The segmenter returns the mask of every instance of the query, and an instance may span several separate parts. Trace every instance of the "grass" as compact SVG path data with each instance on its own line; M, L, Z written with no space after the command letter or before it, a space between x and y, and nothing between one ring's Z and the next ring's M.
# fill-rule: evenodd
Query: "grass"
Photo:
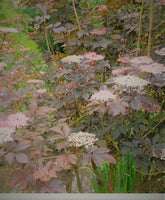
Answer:
M106 183L111 185L115 193L133 193L135 189L136 178L136 174L135 163L132 157L132 155L133 154L129 153L120 159L118 161L117 165L114 167L112 167L109 163L105 162L104 163L102 169L101 167L97 167L97 172L99 173L102 180L99 184L97 181L96 176L94 172L92 171L91 170L92 175L91 184L93 188L95 193L100 193L100 192L104 193L108 193L110 192L107 187L103 182L107 182Z

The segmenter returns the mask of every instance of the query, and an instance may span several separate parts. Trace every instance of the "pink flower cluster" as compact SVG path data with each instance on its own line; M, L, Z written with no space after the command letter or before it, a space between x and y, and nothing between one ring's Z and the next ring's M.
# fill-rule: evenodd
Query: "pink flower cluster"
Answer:
M105 56L100 55L95 53L96 52L90 52L86 54L83 56L91 61L94 61L103 60Z
M45 94L47 90L45 89L38 89L36 92L36 93L42 95L40 94Z
M165 72L165 68L162 64L156 63L151 63L153 64L143 65L138 68L142 71L154 74Z
M14 128L19 127L26 126L29 119L30 118L26 117L23 113L15 113L17 114L12 114L7 117L7 124L11 127L16 127Z
M54 170L49 170L46 168L42 168L38 170L36 170L33 174L35 179L38 180L45 182L49 181L52 177L57 177L56 171Z
M105 28L100 28L102 29L93 29L90 33L90 34L95 35L102 35L106 33Z
M118 61L122 63L126 63L126 64L130 62L130 59L127 57L121 57L117 59L119 60Z

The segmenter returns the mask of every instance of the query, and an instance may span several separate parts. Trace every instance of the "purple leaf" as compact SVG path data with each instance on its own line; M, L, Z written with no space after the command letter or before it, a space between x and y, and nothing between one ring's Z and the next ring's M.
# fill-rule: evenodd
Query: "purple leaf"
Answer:
M135 96L135 98L131 101L130 105L131 105L133 109L138 110L142 107L142 104L139 98L137 97L139 96Z
M59 143L58 142L57 147L57 148L59 152L62 148L63 149L69 145L69 141L63 141Z
M52 181L52 183L51 181L49 185L53 190L53 192L64 193L66 193L66 191L64 187L62 187L62 181Z
M124 113L126 110L127 109L123 106L119 104L112 104L111 106L111 110L114 117L115 116L121 113L124 114Z
M92 155L90 154L84 154L83 157L83 159L86 165L89 165L90 164Z
M103 159L109 162L110 163L116 164L116 160L113 156L106 154L102 154Z
M5 159L9 164L10 166L11 164L14 160L14 153L11 152L5 155Z
M2 149L0 152L0 157L2 157L5 153Z
M52 127L50 130L57 132L55 133L63 134L63 133L60 127L56 126Z
M70 132L70 128L66 125L64 125L63 128L63 132L65 136L68 136Z
M31 114L32 113L36 112L37 108L37 103L35 102L33 102L29 105L30 109Z
M31 146L30 144L26 143L22 143L18 144L15 148L14 151L20 151L25 149Z
M110 150L106 148L98 148L93 152L96 154L100 153L100 154L104 153L108 153Z
M103 162L103 158L102 155L97 154L95 155L96 154L92 155L92 159L95 164L100 167L102 167Z
M16 160L20 163L28 163L29 160L28 159L27 155L23 153L17 153L15 154Z

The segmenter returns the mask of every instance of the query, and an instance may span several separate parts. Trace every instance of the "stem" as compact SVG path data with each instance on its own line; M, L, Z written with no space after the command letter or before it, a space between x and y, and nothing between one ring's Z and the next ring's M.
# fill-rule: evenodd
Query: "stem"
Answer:
M3 44L4 43L7 33L4 33L3 35L2 42L0 48L1 50L3 46Z
M51 52L49 44L47 31L45 29L44 33L45 31L45 38L47 46L49 52Z
M79 31L81 31L80 23L79 22L78 16L75 5L75 1L73 0L72 0L72 4L73 6L74 12L76 19Z
M141 32L142 26L142 16L144 8L144 0L142 0L141 8L140 12L139 21L139 25L138 36L137 45L136 56L138 56L140 45Z
M149 28L148 43L148 49L147 56L150 56L151 50L151 45L152 41L151 43L152 35L153 23L153 19L154 5L154 0L151 0L150 9L150 15Z
M130 13L134 12L133 11L133 0L130 0Z
M103 134L104 134L105 130L104 129L104 125L103 116L100 110L99 114L100 122L101 122L101 126Z
M78 167L77 166L74 168L77 181L77 185L79 189L79 192L82 193L83 193L81 181L79 175Z
M156 129L165 119L165 117L161 119L151 130L146 133L143 137L144 139L146 137Z

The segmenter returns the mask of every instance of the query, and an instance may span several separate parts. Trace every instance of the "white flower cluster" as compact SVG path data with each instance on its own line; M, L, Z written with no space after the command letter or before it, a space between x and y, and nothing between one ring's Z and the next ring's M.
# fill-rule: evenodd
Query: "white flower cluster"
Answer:
M163 149L161 149L161 153L160 158L161 160L165 160L165 148Z
M133 68L131 67L118 67L120 68L113 69L112 72L113 75L119 75L122 74L120 75L125 74L129 72L133 71Z
M70 55L72 56L68 56L66 57L61 59L62 62L71 64L72 63L80 63L83 58L84 60L84 56L80 55Z
M113 81L117 84L119 85L128 87L133 88L139 88L141 89L148 84L149 84L149 82L138 77L131 75L127 75L125 76L120 76L113 78Z
M43 81L38 79L30 79L32 80L28 80L27 83L38 84L39 83L43 83Z
M165 56L165 48L163 48L154 52L157 54L163 56Z
M94 141L95 142L98 140L94 134L86 132L81 132L81 131L77 133L71 133L69 136L69 143L70 141L72 146L80 147L85 146L86 148L90 147L94 145Z
M146 56L142 56L140 57L136 57L130 60L131 65L136 66L143 64L150 64L154 61L152 59Z
M96 92L91 96L90 100L93 101L105 101L114 100L118 97L117 96L113 94L110 90L101 90Z
M7 127L0 127L0 144L2 144L9 141L13 141L13 139L11 135L13 135L11 134L15 132L15 129Z

